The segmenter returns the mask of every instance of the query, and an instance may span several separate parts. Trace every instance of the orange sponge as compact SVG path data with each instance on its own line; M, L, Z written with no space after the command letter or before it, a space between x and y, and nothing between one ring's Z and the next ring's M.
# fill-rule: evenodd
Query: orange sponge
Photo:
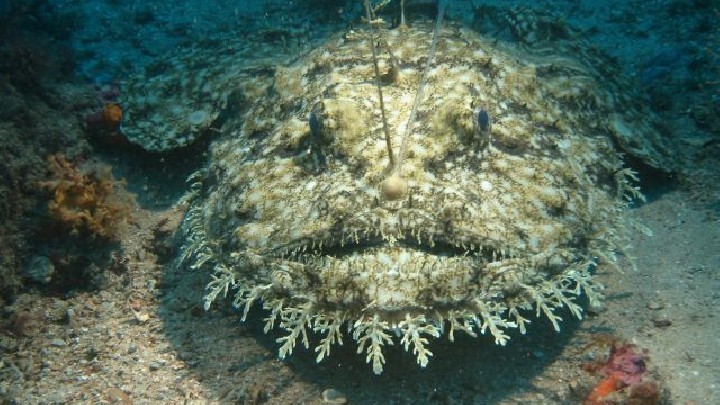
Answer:
M123 115L122 107L117 103L106 103L101 113L102 120L108 128L112 131L118 131Z

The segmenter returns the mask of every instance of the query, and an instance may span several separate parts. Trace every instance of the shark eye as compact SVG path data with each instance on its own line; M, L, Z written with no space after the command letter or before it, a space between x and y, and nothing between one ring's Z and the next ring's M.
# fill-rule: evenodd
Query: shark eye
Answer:
M478 106L475 102L471 102L470 108L460 108L454 107L453 111L449 111L448 114L451 118L451 122L454 127L456 132L464 144L476 152L486 149L490 145L492 128L492 118L490 113L485 106Z
M480 132L481 133L486 132L490 130L490 117L488 112L483 108L479 108L474 111L475 119L476 132Z
M473 112L473 143L482 150L490 143L491 127L491 118L489 112L483 107L478 107Z
M327 167L327 159L333 139L333 130L327 126L328 123L327 114L322 104L320 104L309 113L307 117L308 127L308 132L301 142L300 147L301 151L294 159L295 163L310 173L318 174Z
M310 141L311 147L320 148L322 145L326 130L324 124L324 118L321 111L318 109L314 109L309 115L308 122L310 130Z

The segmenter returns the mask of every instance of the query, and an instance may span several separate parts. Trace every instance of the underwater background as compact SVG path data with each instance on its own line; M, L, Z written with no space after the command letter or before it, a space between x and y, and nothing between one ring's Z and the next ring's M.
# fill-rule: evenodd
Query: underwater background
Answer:
M184 234L179 229L188 206L188 177L206 167L218 132L172 81L172 75L192 77L203 62L179 64L188 55L217 54L266 74L268 69L291 63L335 37L366 27L362 0L228 1L85 1L1 0L0 5L0 397L3 403L159 403L200 402L239 403L462 403L495 404L656 403L705 404L720 402L720 340L715 314L720 295L720 3L708 0L602 1L445 1L445 25L472 31L498 45L544 52L558 58L593 55L610 82L624 83L615 97L645 112L654 132L651 139L630 131L617 136L625 161L637 174L645 201L634 201L628 216L640 225L630 235L628 255L621 258L620 270L600 264L593 275L605 286L603 308L588 308L583 320L566 318L557 334L546 319L537 319L524 335L515 332L506 347L498 346L487 336L432 339L433 361L424 369L397 344L385 353L386 371L377 377L351 343L335 347L330 357L317 364L315 352L297 346L293 356L279 361L277 335L263 333L263 311L255 307L244 323L241 312L221 303L206 311L202 306L210 274L178 265ZM143 77L170 81L164 95L151 101L170 112L152 127L139 127L132 92L142 87ZM179 135L167 149L143 141L142 131L163 139L173 125L173 111L205 130ZM404 0L408 26L433 23L439 4L430 0ZM400 0L372 1L383 30L398 30ZM210 67L197 75L214 89L225 80ZM244 42L249 48L233 53Z

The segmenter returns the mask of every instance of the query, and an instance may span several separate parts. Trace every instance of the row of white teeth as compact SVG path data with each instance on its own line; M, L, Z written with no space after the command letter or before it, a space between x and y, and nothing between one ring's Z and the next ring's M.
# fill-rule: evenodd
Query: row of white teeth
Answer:
M463 256L479 256L481 255L494 261L510 258L516 256L508 249L496 249L484 247L471 243L467 244L463 241L448 245L464 251ZM298 245L293 248L286 248L281 253L281 258L296 258L305 255L321 256L317 253L326 248L333 248L339 246L323 239L317 241L315 240L307 244ZM358 246L365 240L359 238L355 235L354 237L347 237L342 239L339 245L340 249L353 244ZM430 237L425 245L431 248L435 247L434 241ZM394 239L384 238L390 245L402 239ZM418 245L422 245L422 241L418 239ZM484 256L482 252L488 252Z

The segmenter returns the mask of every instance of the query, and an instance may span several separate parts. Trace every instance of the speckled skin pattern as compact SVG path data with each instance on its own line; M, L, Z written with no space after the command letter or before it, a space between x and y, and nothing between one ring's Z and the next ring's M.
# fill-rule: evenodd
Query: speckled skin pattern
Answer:
M280 328L288 333L278 340L283 358L299 343L309 346L308 332L319 335L318 362L328 355L333 344L352 338L378 374L384 367L383 346L397 340L425 366L430 355L429 338L461 331L471 334L490 332L497 344L505 344L507 328L525 329L532 315L548 317L559 330L558 309L564 307L579 318L582 311L576 300L584 292L595 306L601 290L589 272L598 258L612 260L623 241L627 196L639 196L612 142L613 99L592 67L577 59L527 54L517 49L503 48L458 26L441 31L416 120L408 127L404 160L391 169L383 129L367 30L342 33L294 63L276 69L273 79L256 84L251 105L223 123L222 134L211 146L210 167L193 177L193 192L185 226L187 236L183 258L191 267L213 269L205 305L230 292L237 306L247 309L256 301L269 310L265 329ZM431 28L420 25L408 30L382 30L377 42L384 100L394 154L399 150L430 46ZM408 188L390 199L381 185L396 170ZM477 123L479 110L487 111L491 123ZM389 74L391 53L398 63L397 75Z

